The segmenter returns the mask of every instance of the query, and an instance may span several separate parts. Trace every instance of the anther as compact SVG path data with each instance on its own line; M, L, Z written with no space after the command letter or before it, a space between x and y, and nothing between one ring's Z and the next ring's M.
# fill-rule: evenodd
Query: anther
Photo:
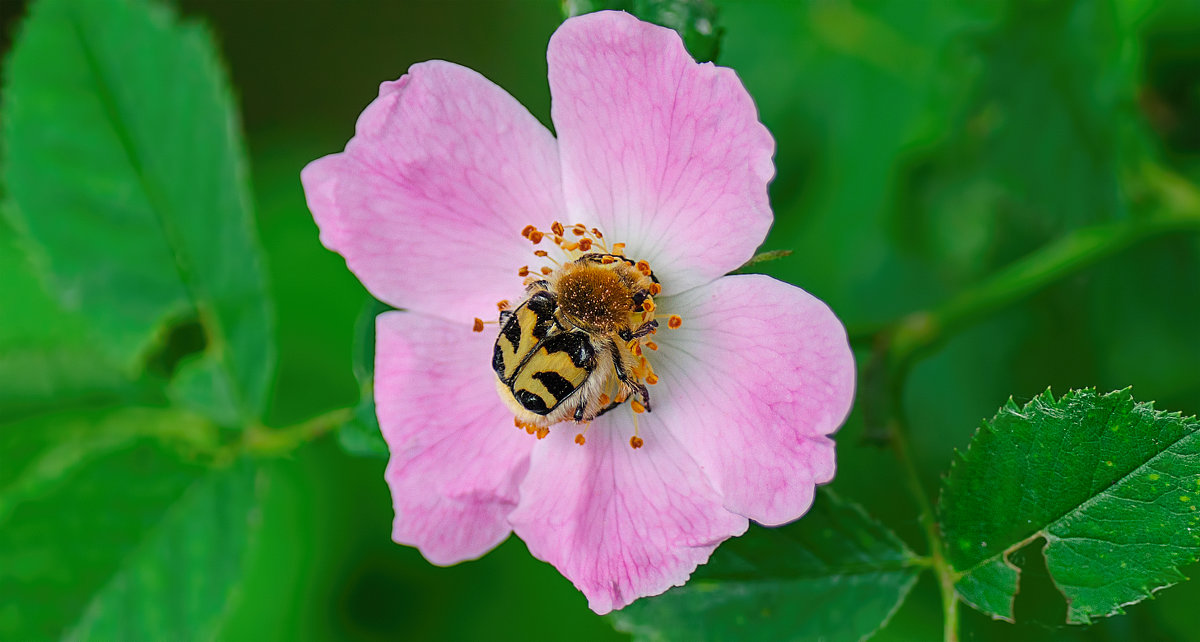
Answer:
M630 402L631 409L636 413L640 414L645 412L645 408L640 402L635 399Z
M543 257L543 258L548 256L548 252L544 250L535 250L534 254L539 257Z
M644 443L640 437L635 435L635 436L631 437L630 442L630 446L634 449L638 449L642 447Z
M518 270L518 274L521 278L529 275L530 271L528 266L523 266Z
M531 234L536 231L536 227L532 225L527 225L522 231L522 236L528 239L531 238Z
M565 231L563 226L559 221L554 221L551 227L551 231L557 236L562 236Z
M656 343L652 341L647 341L646 343L645 341L645 346L651 350L657 351L658 347Z
M646 312L653 312L656 308L655 304L654 304L652 299L647 298L642 305L642 310Z
M563 250L568 252L576 250L580 247L579 243L572 242L563 245L562 248Z
M551 267L545 266L540 269L540 270L543 275L549 275L554 271L550 268Z
M530 233L529 240L534 244L539 244L543 238L544 234L536 229Z
M677 329L681 327L682 323L682 318L677 315L671 315L668 320L668 324L667 324L670 329Z
M587 238L579 239L578 246L580 250L585 252L590 250L592 246L593 242L592 240Z
M483 331L484 327L484 322L479 318L474 318L473 331L478 333Z
M615 243L612 247L612 254L617 255L623 255L626 243Z
M651 284L649 287L649 291L652 296L656 296L661 293L661 285L656 282Z
M651 372L645 378L646 383L650 385L655 385L658 381L658 376Z
M649 276L651 273L650 264L643 260L636 263L636 269L644 275Z
M612 256L604 256L600 259L602 264L610 264L615 263L617 259Z
M586 227L580 225L576 225L572 230L573 234L577 236L583 236L587 231Z
M603 239L603 235L597 228L593 228L592 227L591 232L594 237L598 239Z
M585 439L584 435L581 433L576 435L574 442L579 445L584 445L586 440Z
M499 311L503 311L509 309L511 304L508 300L501 300L496 304Z

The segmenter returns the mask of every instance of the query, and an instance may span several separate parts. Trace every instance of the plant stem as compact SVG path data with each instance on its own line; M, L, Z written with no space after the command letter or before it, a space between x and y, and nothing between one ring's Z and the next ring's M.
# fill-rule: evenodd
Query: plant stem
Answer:
M1200 192L1189 181L1160 168L1150 167L1143 170L1143 177L1158 199L1160 205L1152 214L1078 229L1036 250L932 309L915 312L891 324L860 329L850 333L852 342L861 345L872 345L881 334L889 336L888 358L890 367L902 370L919 355L928 351L966 327L1069 276L1143 241L1172 232L1200 232Z
M944 642L958 642L959 601L955 588L956 573L945 558L945 550L931 501L922 484L909 447L903 409L903 385L915 360L967 326L1077 272L1142 241L1174 231L1200 232L1200 191L1191 182L1158 166L1143 166L1141 176L1157 207L1153 213L1136 218L1081 228L1037 250L932 309L916 312L892 323L850 333L852 343L872 347L874 365L867 369L881 374L875 395L884 408L888 437L900 463L908 486L920 513L919 519L928 542L930 564L938 580L944 616Z
M902 421L898 418L894 418L887 424L891 444L901 465L906 484L917 505L919 512L919 521L924 531L928 543L931 566L938 580L942 601L944 620L944 642L958 642L958 601L954 586L954 572L945 558L942 538L938 529L932 504L920 481L916 466L911 454Z
M316 438L354 418L354 408L340 408L288 427L276 429L257 425L249 426L244 433L242 439L236 446L237 454L257 456L275 456L289 453L299 446Z

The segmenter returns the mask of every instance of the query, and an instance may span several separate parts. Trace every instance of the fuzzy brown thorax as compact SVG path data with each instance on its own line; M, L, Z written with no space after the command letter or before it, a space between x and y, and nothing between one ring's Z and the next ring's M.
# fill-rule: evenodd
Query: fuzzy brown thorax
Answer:
M604 265L591 263L567 263L555 274L556 278L551 287L557 292L560 311L570 323L586 331L609 334L630 326L630 316L634 309L633 301L634 275L642 276L625 264Z

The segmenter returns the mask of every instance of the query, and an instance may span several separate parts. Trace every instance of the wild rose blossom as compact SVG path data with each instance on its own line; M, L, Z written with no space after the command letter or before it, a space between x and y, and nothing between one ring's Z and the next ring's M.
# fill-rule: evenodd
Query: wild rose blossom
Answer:
M515 531L534 556L556 566L601 614L684 582L724 539L744 533L750 520L773 526L797 519L811 506L815 486L834 476L834 444L828 436L841 425L853 399L854 365L843 327L826 305L796 287L760 275L724 276L750 259L773 221L767 197L774 143L733 70L692 61L676 33L615 11L570 18L554 34L547 49L555 137L505 91L469 69L440 60L415 65L401 79L381 84L379 97L366 108L345 151L312 162L301 177L323 244L340 254L373 295L400 309L378 317L375 392L380 427L392 453L386 472L395 510L393 540L416 547L434 564L447 565L481 556ZM620 347L639 361L637 376L652 393L651 412L632 413L633 399L583 426L572 421L520 430L499 395L491 364L498 326L474 333L472 320L521 303L525 274L551 273L588 250L572 239L576 228L591 241L648 266L661 285L650 311L632 313L683 320Z

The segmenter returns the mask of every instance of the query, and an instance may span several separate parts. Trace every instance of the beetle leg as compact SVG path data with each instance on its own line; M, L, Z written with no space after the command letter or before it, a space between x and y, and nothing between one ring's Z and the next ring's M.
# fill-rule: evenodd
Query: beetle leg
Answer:
M608 343L609 350L617 377L621 383L641 396L643 405L648 413L651 410L648 389L643 385L630 379L626 373L616 344L610 339Z
M650 320L638 327L631 335L631 339L644 337L655 332L658 326L657 320Z
M597 418L622 404L615 401L609 403L606 407L602 409L596 414L594 418Z

